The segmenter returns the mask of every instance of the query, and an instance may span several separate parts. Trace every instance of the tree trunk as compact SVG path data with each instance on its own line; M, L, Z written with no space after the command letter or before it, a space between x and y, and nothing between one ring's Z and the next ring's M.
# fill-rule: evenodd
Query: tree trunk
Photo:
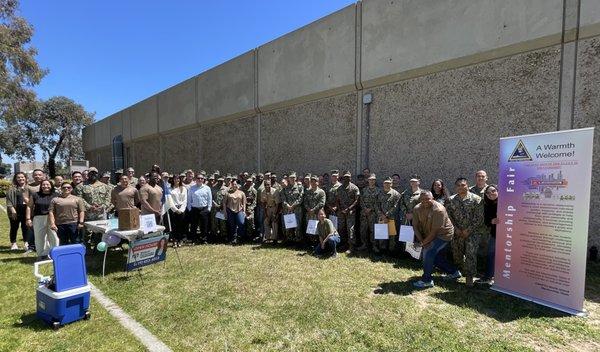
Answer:
M56 175L56 164L55 157L51 155L50 154L48 161L48 166L49 178L53 179Z

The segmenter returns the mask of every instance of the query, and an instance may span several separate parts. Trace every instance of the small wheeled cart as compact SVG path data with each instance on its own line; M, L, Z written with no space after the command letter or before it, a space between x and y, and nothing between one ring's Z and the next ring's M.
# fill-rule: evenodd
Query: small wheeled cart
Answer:
M85 246L78 244L53 247L50 252L50 260L41 261L34 264L34 274L38 279L39 284L36 293L37 317L49 324L55 330L61 326L82 319L89 319L90 287L87 281L87 277L85 261ZM54 272L53 277L44 277L39 272L39 266L53 262Z

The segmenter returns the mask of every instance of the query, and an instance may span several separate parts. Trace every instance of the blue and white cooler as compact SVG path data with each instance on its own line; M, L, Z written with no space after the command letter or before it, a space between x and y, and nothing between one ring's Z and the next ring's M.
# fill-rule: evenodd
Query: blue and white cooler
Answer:
M34 263L34 274L38 279L39 284L36 293L37 316L56 329L63 325L82 319L89 319L90 287L88 283L85 261L85 246L78 244L53 247L49 253L51 260L42 261ZM39 266L53 262L54 272L53 277L44 277L39 272Z

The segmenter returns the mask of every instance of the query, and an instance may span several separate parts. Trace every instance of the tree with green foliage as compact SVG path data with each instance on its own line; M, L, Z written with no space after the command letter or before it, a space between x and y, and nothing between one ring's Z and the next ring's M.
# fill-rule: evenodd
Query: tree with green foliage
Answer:
M38 108L35 94L31 88L39 83L42 78L46 75L47 71L41 68L36 61L37 50L29 44L33 33L33 28L26 20L17 15L18 0L0 0L0 163L3 159L1 154L31 158L34 154L34 143L32 143L30 131L24 126L23 121L32 116Z
M84 157L82 142L82 129L87 126L93 123L94 114L86 111L82 106L71 99L63 96L58 96L39 103L39 107L36 113L28 119L23 122L24 128L31 137L32 141L44 152L44 157L47 161L48 172L51 178L56 175L56 160L80 159Z

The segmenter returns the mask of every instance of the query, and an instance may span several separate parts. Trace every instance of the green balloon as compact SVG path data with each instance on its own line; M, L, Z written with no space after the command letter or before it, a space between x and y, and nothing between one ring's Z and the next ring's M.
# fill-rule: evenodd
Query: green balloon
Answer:
M106 250L107 244L105 242L102 242L98 243L98 244L96 248L98 251L103 252Z

